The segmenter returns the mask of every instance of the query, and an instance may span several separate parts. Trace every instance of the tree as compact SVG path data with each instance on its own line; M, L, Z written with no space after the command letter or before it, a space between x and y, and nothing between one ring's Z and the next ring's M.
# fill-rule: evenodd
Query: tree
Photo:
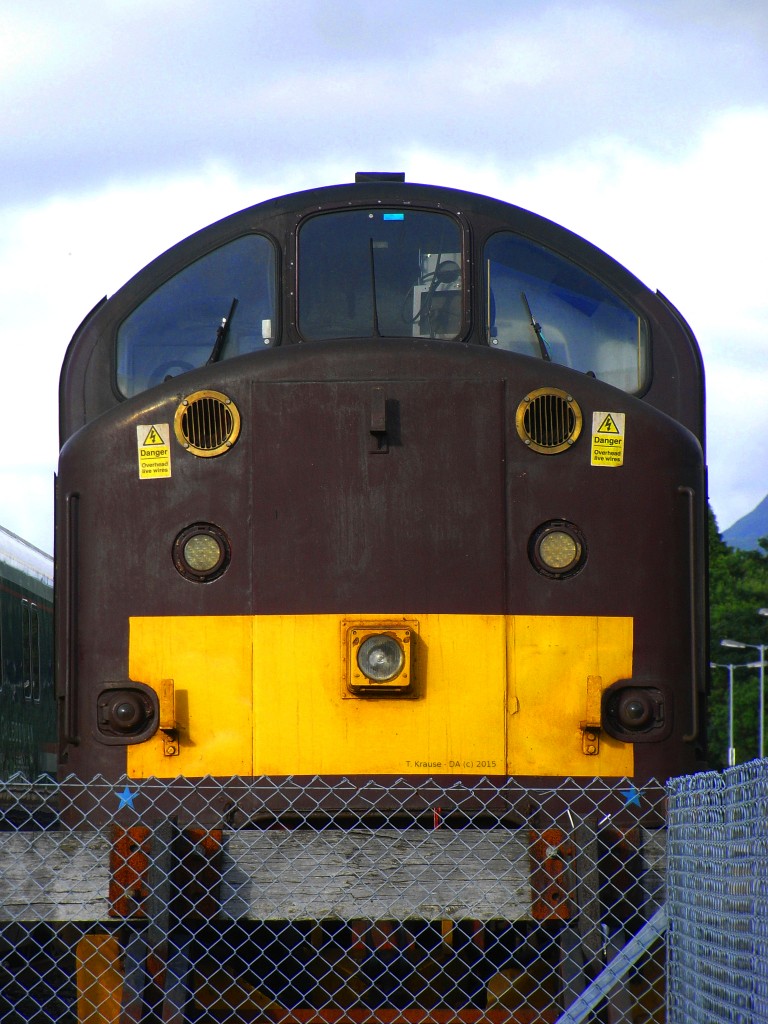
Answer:
M710 660L719 664L728 663L742 665L759 660L758 652L753 649L727 649L720 646L721 638L731 638L750 644L768 644L768 618L759 615L757 609L768 606L768 539L760 540L760 550L745 551L729 547L721 537L711 509L709 513L710 597ZM734 742L738 763L753 759L759 753L759 686L757 669L737 668L734 673ZM728 731L728 670L714 667L708 702L708 745L710 767L721 768L727 764Z

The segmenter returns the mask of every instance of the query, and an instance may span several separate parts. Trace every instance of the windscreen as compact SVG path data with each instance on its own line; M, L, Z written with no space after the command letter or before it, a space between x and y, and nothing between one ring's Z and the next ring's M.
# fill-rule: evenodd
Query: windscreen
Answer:
M129 398L179 374L213 361L265 349L276 335L276 263L274 246L267 238L255 234L241 237L198 259L152 292L121 324L117 336L117 382L119 391Z
M548 360L588 373L629 393L639 393L646 385L648 362L648 335L646 322L626 302L599 280L571 261L518 235L503 232L492 236L485 249L486 318L488 341L491 346Z
M463 286L460 227L452 217L443 213L375 208L326 213L309 218L300 229L298 244L298 316L300 333L307 340L359 337L426 337L454 340L461 332Z

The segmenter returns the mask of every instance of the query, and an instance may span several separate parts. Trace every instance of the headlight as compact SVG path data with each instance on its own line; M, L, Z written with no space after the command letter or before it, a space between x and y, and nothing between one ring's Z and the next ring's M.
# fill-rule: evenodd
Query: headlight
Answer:
M357 656L357 662L360 669L367 678L375 682L386 682L391 680L401 672L405 661L404 652L398 641L391 636L383 634L369 637L360 646Z
M535 568L544 575L554 578L563 578L576 574L582 567L586 559L586 547L583 536L576 526L558 519L542 525L533 534L529 543L529 556Z
M197 582L210 582L222 574L228 566L230 558L230 548L228 538L219 527L205 523L196 523L184 529L176 538L173 545L172 557L177 571L187 579Z
M419 628L417 620L342 620L343 692L344 697L396 697L415 698L417 694L414 684L414 650Z

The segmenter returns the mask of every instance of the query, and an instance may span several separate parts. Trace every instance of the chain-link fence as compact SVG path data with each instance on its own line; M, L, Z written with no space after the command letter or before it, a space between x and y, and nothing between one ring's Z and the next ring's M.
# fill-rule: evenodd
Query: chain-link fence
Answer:
M533 789L494 779L451 783L345 779L121 781L36 785L16 779L0 788L0 1022L24 1022L277 1021L287 1024L450 1024L576 1021L662 1022L665 1015L664 865L666 800L663 786L579 779Z
M768 761L762 760L728 769L724 774L706 773L673 780L670 784L668 881L670 1024L737 1022L741 1024L765 1024L768 1020Z

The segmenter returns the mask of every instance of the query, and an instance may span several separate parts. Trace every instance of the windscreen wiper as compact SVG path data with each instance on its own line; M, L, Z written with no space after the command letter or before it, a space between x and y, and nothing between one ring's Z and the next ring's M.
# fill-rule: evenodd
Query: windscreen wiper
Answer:
M209 364L217 362L220 357L228 336L231 322L238 304L238 299L234 296L228 314L222 318L221 322L217 329L215 341L207 362Z
M376 279L374 249L374 241L372 237L369 240L369 263L371 283L371 294L373 310L373 317L372 326L374 337L381 337L379 324Z
M546 361L551 361L551 356L548 349L547 344L544 338L540 323L535 319L525 292L521 292L521 296L531 324L537 339L542 359Z

